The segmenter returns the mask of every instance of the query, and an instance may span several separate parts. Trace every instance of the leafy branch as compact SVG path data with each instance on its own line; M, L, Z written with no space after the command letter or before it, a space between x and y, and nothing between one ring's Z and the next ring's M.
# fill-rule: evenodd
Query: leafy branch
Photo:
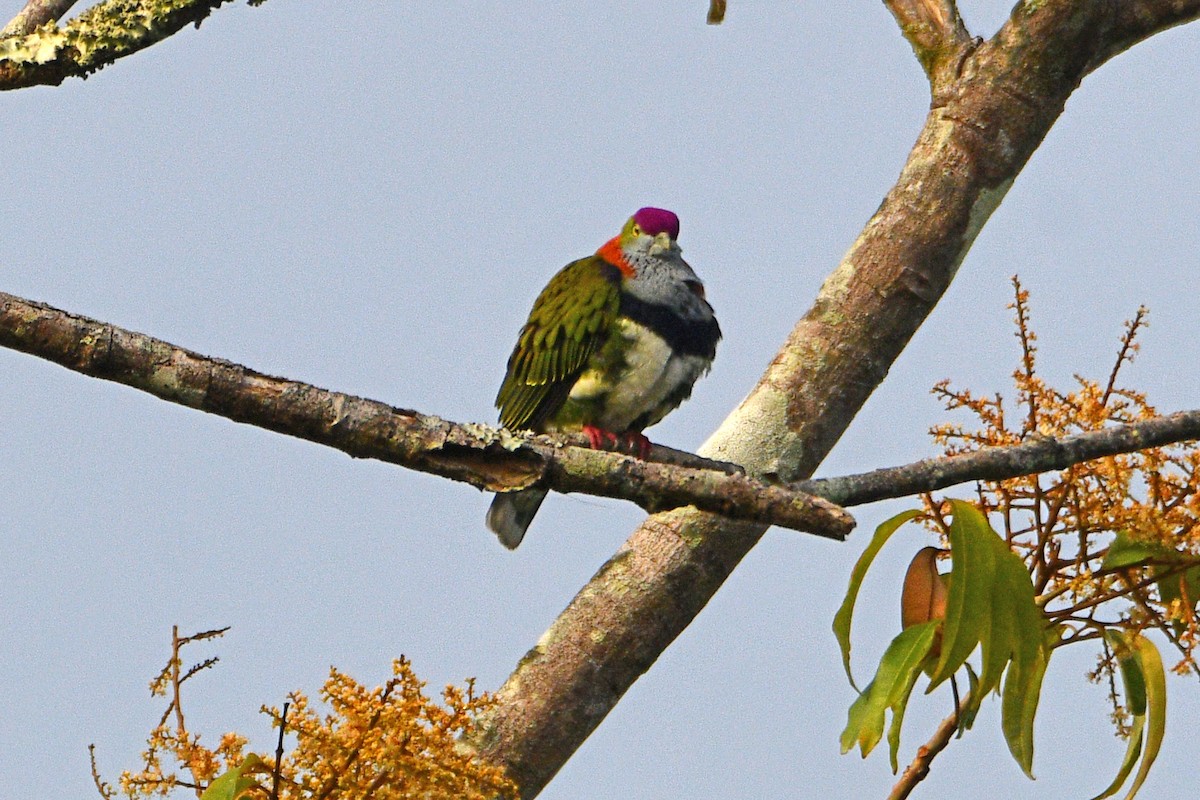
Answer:
M1107 679L1114 720L1129 743L1114 780L1095 800L1112 796L1128 782L1127 800L1139 791L1160 749L1165 730L1166 686L1161 654L1145 633L1157 629L1183 656L1174 671L1200 673L1193 651L1200 631L1196 613L1200 594L1200 448L1194 444L1151 447L1060 467L1060 473L991 478L978 484L976 503L935 500L926 493L924 511L912 510L881 524L853 570L846 596L833 625L850 675L850 627L855 603L866 572L883 545L903 523L921 517L949 551L953 566L945 576L937 571L938 547L924 547L914 556L901 591L902 631L885 650L874 679L852 704L842 741L843 751L857 744L866 756L882 738L886 714L893 714L887 740L895 772L900 728L914 684L922 671L929 675L929 692L964 668L971 688L953 716L942 723L899 778L891 797L906 797L929 770L932 759L948 745L952 731L969 729L983 698L995 690L1001 694L1001 726L1014 758L1032 778L1033 727L1043 674L1053 652L1062 647L1097 641L1103 648L1092 680ZM1027 293L1014 277L1016 332L1020 345L1020 365L1013 371L1020 413L1012 415L1000 396L983 397L942 384L935 388L950 409L964 409L977 416L978 428L943 423L932 431L955 460L1004 449L1031 435L1072 439L1133 427L1140 420L1160 420L1141 393L1118 387L1121 368L1132 360L1147 313L1143 307L1126 326L1106 384L1076 376L1078 389L1064 393L1040 379ZM1116 671L1122 673L1123 702L1116 689ZM978 669L966 659L979 650ZM997 520L1002 532L993 531L988 519Z

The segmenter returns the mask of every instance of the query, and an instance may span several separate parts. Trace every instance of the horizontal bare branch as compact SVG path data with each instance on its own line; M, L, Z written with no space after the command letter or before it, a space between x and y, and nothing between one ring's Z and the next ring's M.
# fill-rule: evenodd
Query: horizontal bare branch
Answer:
M52 20L61 20L77 0L29 0L26 5L0 32L0 37L13 36L23 36L30 33L40 26Z
M938 490L966 482L981 480L997 481L1062 469L1084 462L1200 438L1200 410L1191 410L1154 418L1127 425L1077 434L1059 439L1036 435L1020 445L1008 447L990 447L964 454L923 460L911 464L851 475L795 482L790 487L824 498L841 506L851 506Z
M120 58L142 50L176 33L188 25L199 25L214 10L231 0L109 0L89 8L64 26L31 31L26 35L0 39L0 91L36 85L58 85L68 77L84 77Z
M480 424L463 424L290 380L269 376L230 362L204 356L151 337L0 292L0 345L35 355L81 373L131 386L162 399L338 449L355 457L372 458L461 481L486 490L515 490L537 485L563 492L580 492L629 500L651 512L691 505L718 514L801 530L840 540L853 528L849 514L824 500L752 478L730 465L659 447L653 448L647 461L623 454L589 449L584 436L556 437L512 433Z

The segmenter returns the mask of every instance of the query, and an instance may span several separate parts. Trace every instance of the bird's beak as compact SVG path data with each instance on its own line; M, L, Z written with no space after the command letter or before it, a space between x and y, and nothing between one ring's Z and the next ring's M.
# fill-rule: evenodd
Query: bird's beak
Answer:
M653 247L658 250L668 252L671 250L672 242L669 234L665 231L655 235Z

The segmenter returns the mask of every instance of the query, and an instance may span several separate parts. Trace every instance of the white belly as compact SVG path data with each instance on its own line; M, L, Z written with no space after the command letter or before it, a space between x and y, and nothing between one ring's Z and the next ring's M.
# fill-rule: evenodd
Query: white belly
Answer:
M595 369L586 371L571 390L569 398L584 401L603 398L595 425L609 431L626 431L636 421L649 414L647 425L657 422L678 404L679 400L667 401L683 387L690 387L708 368L710 362L698 356L675 354L664 339L646 327L626 319L620 319L616 333L626 341L622 368L615 374L604 375Z

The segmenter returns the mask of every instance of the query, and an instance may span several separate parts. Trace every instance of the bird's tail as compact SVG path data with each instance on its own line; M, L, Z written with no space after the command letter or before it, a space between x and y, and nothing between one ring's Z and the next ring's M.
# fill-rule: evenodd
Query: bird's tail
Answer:
M515 549L521 542L529 526L548 492L544 489L533 488L514 492L498 493L493 500L486 516L486 526L497 535L503 545L509 549Z

